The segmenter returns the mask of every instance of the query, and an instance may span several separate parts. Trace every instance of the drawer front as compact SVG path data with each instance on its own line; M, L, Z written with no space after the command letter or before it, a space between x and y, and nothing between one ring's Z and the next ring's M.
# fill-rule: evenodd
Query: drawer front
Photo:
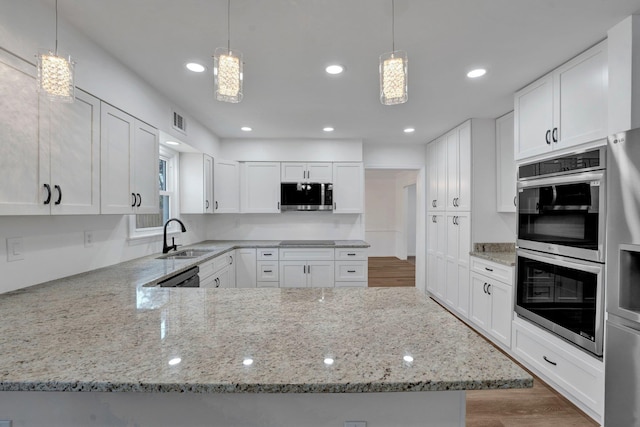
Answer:
M471 270L484 275L495 279L512 286L513 284L513 276L514 268L472 256L471 259Z
M356 281L358 282L367 281L368 275L368 265L367 261L357 261L353 262L343 261L336 261L335 266L335 281Z
M260 288L279 288L279 282L275 281L258 281L257 283L257 287Z
M320 260L334 260L334 249L320 248L279 248L279 260L299 260L303 261Z
M216 286L216 281L215 283L216 276L212 275L208 275L210 276L204 278L200 277L200 287L203 288L215 288Z
M214 273L229 265L230 262L229 253L225 253L225 254L219 256L213 259L213 267Z
M365 287L365 289L368 285L367 281L356 282L358 281L350 281L348 282L335 282L335 287L338 288L361 288Z
M278 262L268 261L257 261L257 278L258 282L278 282L279 280L278 272L279 268Z
M257 259L260 260L278 260L278 258L279 252L277 248L258 248L257 251Z
M206 278L214 274L215 273L214 266L214 260L210 260L199 264L199 276L201 281Z
M356 249L352 248L335 248L335 260L355 260L366 261L368 256L368 250L360 248Z
M555 342L555 337L545 337L546 332L529 330L535 326L524 327L519 320L513 323L513 350L518 357L523 359L525 363L536 369L551 380L562 387L574 397L582 402L593 411L598 414L602 414L604 398L604 370L602 362L595 360L589 362L584 358L591 358L569 344L562 342Z

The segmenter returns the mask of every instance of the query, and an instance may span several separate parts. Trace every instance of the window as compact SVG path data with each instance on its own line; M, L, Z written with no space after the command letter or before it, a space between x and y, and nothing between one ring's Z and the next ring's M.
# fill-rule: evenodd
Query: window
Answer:
M160 147L158 184L159 188L159 208L158 213L152 214L142 214L132 215L130 221L130 238L140 238L162 234L165 222L170 218L178 215L177 190L177 177L178 153L163 146ZM170 230L173 231L170 225Z

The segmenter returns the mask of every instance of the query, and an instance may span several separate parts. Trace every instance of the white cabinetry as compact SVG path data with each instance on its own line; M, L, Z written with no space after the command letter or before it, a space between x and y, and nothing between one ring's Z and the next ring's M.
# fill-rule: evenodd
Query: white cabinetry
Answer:
M368 253L367 249L345 248L335 248L335 287L367 287L368 283Z
M241 248L235 250L235 286L238 288L254 288L257 286L256 267L257 257L255 248Z
M280 163L276 162L247 162L241 164L241 212L246 213L280 213Z
M444 137L442 137L427 145L427 163L428 185L428 191L429 195L427 207L429 211L444 211L445 209L447 174L446 163L446 142Z
M4 177L0 190L0 215L67 214L96 214L100 212L100 101L77 88L75 103L54 103L38 99L34 67L3 52L0 56L0 91L5 99L12 101L0 104L0 140L3 146L0 162Z
M467 166L471 164L471 124L467 121L449 133L445 136L446 152L446 180L447 184L446 211L469 211L471 203L471 168Z
M446 279L445 300L449 305L457 310L457 312L467 318L469 310L469 264L471 240L470 233L469 213L447 213L446 218L446 234L447 238L446 249Z
M333 213L363 213L364 209L364 172L362 163L357 162L351 163L333 163L333 194L334 208Z
M280 287L334 287L334 276L335 270L334 253L334 249L316 248L281 248L279 251L279 275Z
M497 201L496 208L498 212L516 212L516 171L514 157L514 113L510 112L496 120L496 170L497 174L496 178L497 186Z
M214 166L214 204L213 208L215 213L236 213L240 212L240 182L239 163L234 161L215 159Z
M326 162L301 163L299 162L283 162L281 165L281 182L286 183L311 182L318 183L332 183L333 177L332 163Z
M230 281L236 276L231 271L234 261L233 253L227 252L208 261L206 261L199 265L200 271L199 270L200 287L205 288L222 288L235 287L235 282Z
M447 235L445 215L441 212L430 212L427 216L427 290L441 299L445 299L446 273L446 264L445 260L446 252L446 243Z
M159 143L157 130L125 113L103 102L101 106L101 213L108 214L159 213L158 161L159 157Z
M201 214L214 212L213 193L213 158L209 155L198 153L180 153L180 212L186 214Z
M510 348L511 340L511 328L513 309L513 268L475 257L472 257L471 288L469 319L478 327L488 333L489 338L506 348Z
M581 54L547 75L516 92L514 99L515 117L515 158L518 160L546 153L552 150L567 148L606 137L607 133L607 106L608 72L607 41L604 41Z
M257 287L279 287L279 275L278 248L259 248L257 251Z

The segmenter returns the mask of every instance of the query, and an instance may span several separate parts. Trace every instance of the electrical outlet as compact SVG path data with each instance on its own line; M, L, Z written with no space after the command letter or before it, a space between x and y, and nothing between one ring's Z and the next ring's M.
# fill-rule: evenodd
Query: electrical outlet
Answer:
M11 427L12 425L12 421L10 420L0 420L0 427Z
M344 427L367 427L367 422L365 421L346 421L345 420Z
M6 238L7 254L7 262L22 260L24 259L23 242L23 238Z
M85 231L84 234L84 244L85 248L92 247L93 245L93 232L91 231Z

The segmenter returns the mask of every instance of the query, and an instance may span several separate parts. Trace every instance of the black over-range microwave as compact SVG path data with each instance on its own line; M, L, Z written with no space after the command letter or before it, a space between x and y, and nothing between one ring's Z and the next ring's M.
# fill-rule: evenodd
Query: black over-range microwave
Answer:
M329 183L281 183L281 211L329 211L333 210L333 184Z

